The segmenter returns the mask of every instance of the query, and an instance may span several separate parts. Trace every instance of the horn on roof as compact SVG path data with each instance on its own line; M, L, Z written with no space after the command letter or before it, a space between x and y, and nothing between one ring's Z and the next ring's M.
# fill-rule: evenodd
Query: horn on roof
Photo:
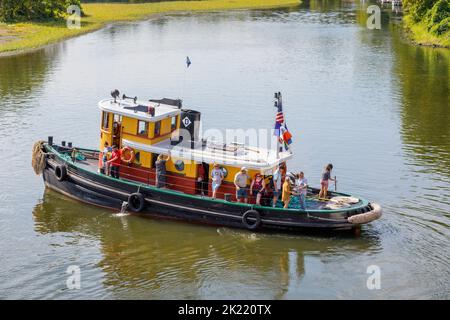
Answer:
M122 98L123 100L128 99L135 101L133 102L136 103L137 99L137 97L129 97L125 95L127 94L123 94Z

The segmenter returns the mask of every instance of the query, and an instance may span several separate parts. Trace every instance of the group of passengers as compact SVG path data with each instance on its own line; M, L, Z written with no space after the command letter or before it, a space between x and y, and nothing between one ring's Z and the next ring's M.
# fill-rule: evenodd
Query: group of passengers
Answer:
M120 149L114 144L111 148L108 143L109 142L104 142L104 148L102 154L102 165L99 171L104 174L118 179L119 177L120 167L122 159L122 153ZM163 155L162 154L157 157L155 164L155 183L156 187L161 188L165 188L167 184L166 173L166 163L169 159L169 156Z
M119 178L119 174L121 162L121 150L115 145L109 146L108 142L105 142L103 151L102 155L102 166L100 170L102 174L103 173L114 178Z
M234 175L234 182L237 202L241 202L248 203L250 195L254 200L256 205L270 206L270 201L275 208L280 197L284 208L288 208L293 198L297 198L300 209L306 209L306 198L308 190L308 181L305 176L304 172L294 173L287 173L285 164L280 164L268 181L265 180L265 176L258 172L252 177L249 176L247 168L243 167ZM321 188L319 194L319 199L323 199L327 198L329 181L336 181L331 176L332 164L328 164L322 173L320 184ZM211 173L212 183L212 198L216 198L217 191L221 185L224 178L224 174L219 165L215 164Z
M249 194L255 199L255 204L257 205L270 206L270 200L272 200L272 206L275 207L280 196L283 203L284 208L288 208L292 196L298 197L299 205L304 210L308 184L303 172L296 174L290 173L286 175L286 169L284 165L280 165L273 174L268 183L267 184L264 177L260 172L256 173L252 179L249 177L247 169L244 167L235 175L234 182L236 189L236 197L238 202L243 202L248 203ZM251 181L248 194L248 181Z
M260 206L263 195L267 195L270 190L268 190L269 184L266 189L266 183L262 174L258 173L254 175L253 179L249 176L246 168L242 167L240 171L235 175L234 180L234 184L236 188L236 198L238 202L243 202L248 203L249 194L255 198L255 203ZM248 181L251 181L250 185L249 192L248 191Z
M283 184L282 193L282 200L284 208L288 208L293 196L297 197L299 205L302 210L306 209L306 200L308 185L308 181L305 177L304 172L300 172L296 174L291 173L287 174ZM329 181L333 181L337 182L336 178L331 178L331 171L333 168L333 164L328 164L324 169L322 173L320 182L321 188L318 196L319 200L327 200Z
M304 172L294 173L287 173L285 163L278 166L267 182L264 175L258 172L252 177L249 176L247 168L243 167L234 175L234 185L236 189L236 196L237 202L249 203L249 196L252 196L256 205L270 206L270 203L275 208L280 197L284 208L288 208L294 196L297 198L300 209L306 209L306 198L308 187L308 181L305 176ZM121 162L121 151L115 144L111 147L105 141L102 157L102 163L101 172L114 178L119 178L119 174ZM165 188L167 183L166 174L166 163L169 159L169 156L163 155L159 155L155 163L156 188ZM224 179L224 173L219 164L214 164L210 174L212 182L211 187L213 200L217 197L218 190ZM321 188L319 194L319 199L326 199L328 192L329 181L337 181L331 177L332 164L328 164L323 170L320 182ZM202 164L200 167L198 177L199 189L202 195L207 191L207 187L206 172Z

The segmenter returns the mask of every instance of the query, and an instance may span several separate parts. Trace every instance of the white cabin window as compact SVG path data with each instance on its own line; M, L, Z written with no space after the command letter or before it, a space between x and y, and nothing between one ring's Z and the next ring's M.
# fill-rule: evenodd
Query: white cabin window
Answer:
M174 131L176 128L177 124L177 120L178 116L175 116L171 118L171 131Z
M113 120L114 122L118 122L121 123L122 121L122 116L117 114L114 114Z
M138 135L147 136L148 136L148 129L149 125L148 122L138 120L138 124L137 133Z

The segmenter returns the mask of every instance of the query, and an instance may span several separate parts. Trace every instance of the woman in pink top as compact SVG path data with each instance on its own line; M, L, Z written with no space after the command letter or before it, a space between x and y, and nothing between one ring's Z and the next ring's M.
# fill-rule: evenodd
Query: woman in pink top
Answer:
M264 191L265 185L264 177L260 173L256 173L253 180L252 180L250 188L250 192L255 198L256 196L256 205L261 205L260 203L262 195Z

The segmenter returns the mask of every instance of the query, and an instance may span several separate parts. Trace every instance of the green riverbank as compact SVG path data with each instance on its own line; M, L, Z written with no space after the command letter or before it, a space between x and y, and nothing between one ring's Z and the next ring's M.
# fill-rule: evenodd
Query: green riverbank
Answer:
M427 0L404 0L404 10L405 8L404 24L412 40L417 44L444 47L450 47L450 0L444 0L435 1Z
M0 55L9 55L31 50L69 38L97 30L111 23L138 20L143 19L154 14L159 14L171 12L185 12L242 9L250 9L294 6L299 4L299 0L207 0L205 1L177 1L153 3L141 3L137 4L121 3L89 3L82 4L83 11L85 15L81 20L81 28L77 29L71 29L67 28L66 21L39 23L31 22L10 24L0 23Z

